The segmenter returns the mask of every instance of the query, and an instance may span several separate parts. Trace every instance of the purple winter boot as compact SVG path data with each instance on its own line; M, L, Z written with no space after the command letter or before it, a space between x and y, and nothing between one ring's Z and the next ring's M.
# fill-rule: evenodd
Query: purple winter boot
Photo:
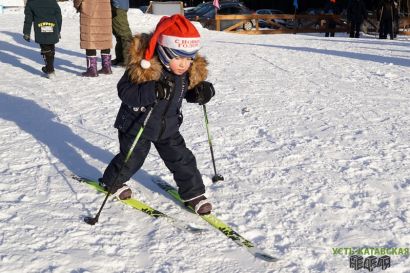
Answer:
M97 57L95 56L87 56L87 71L82 73L82 76L87 77L96 77L98 76L97 67Z
M111 54L101 54L102 62L102 69L99 70L98 73L103 74L112 74L111 65Z

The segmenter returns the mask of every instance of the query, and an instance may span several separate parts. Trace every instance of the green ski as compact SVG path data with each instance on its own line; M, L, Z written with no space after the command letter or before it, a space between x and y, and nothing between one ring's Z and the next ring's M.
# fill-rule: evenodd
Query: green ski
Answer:
M145 213L150 216L156 218L161 218L165 219L170 223L179 229L188 231L194 233L200 233L207 230L201 228L195 227L189 224L185 224L181 221L173 217L161 212L138 200L134 198L132 198L125 200L119 200L123 203L133 208ZM76 180L89 186L89 187L105 194L108 192L101 186L99 182L95 181L95 180L77 176L72 174L72 178Z
M278 258L272 256L266 253L259 249L250 241L246 239L239 234L235 231L228 225L222 221L212 214L207 215L199 216L212 226L220 231L229 238L233 240L237 244L242 247L243 247L255 257L263 260L269 262L274 262L278 261ZM154 180L153 182L170 195L177 201L182 205L184 204L177 191L175 187L172 186L166 182L161 180ZM189 207L190 211L194 213L193 208Z

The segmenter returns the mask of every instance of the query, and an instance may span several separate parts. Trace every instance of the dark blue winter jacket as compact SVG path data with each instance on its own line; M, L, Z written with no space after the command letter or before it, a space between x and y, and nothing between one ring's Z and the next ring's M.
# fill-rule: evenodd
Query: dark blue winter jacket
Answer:
M182 115L181 111L182 101L186 94L188 85L187 83L188 79L187 75L178 76L168 71L164 71L160 81L167 81L172 82L174 87L169 100L156 100L155 90L156 86L156 81L149 81L144 83L136 84L131 82L127 71L126 71L117 86L119 96L122 102L114 127L125 133L136 135L147 117L152 107L152 112L148 119L142 136L150 140L155 141L168 138L177 132L182 121Z
M181 106L184 98L188 99L192 103L193 88L206 79L208 74L207 65L207 61L199 55L195 56L190 68L184 75L178 76L165 69L155 54L150 61L151 65L149 69L143 69L140 64L141 60L145 58L145 52L151 38L150 34L141 33L135 36L130 43L130 52L128 60L127 69L117 85L118 95L122 102L114 125L120 132L136 135L144 123L151 108L154 107L144 130L143 137L155 141L159 139L164 139L169 137L179 130L182 120ZM174 86L169 100L157 100L155 91L157 82L172 82Z

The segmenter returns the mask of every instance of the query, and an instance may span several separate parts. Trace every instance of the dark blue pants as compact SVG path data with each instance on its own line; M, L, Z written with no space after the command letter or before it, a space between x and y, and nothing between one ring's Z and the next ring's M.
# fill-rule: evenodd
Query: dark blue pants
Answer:
M380 22L379 37L379 38L383 39L387 38L387 35L390 34L390 39L394 39L393 23L392 18L382 18Z
M153 143L162 159L169 170L173 173L175 181L178 187L178 192L183 200L188 200L205 193L205 189L201 175L198 170L195 157L192 153L186 146L182 135L178 132L171 137L164 140L153 142L142 137L139 140L131 156L124 166L125 159L136 136L119 132L120 149L120 153L115 156L106 169L103 176L103 183L112 188L113 193L132 177L142 166L148 154L151 147L151 143Z
M358 38L360 37L360 33L362 22L361 20L354 20L351 22L350 29L350 38Z

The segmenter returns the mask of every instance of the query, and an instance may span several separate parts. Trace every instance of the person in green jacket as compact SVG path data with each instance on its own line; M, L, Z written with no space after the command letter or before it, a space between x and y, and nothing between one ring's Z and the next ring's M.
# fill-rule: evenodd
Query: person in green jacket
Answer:
M36 43L40 44L41 54L45 62L45 65L42 70L48 78L55 76L54 64L55 48L55 44L59 42L62 24L62 19L60 7L55 0L28 0L25 9L25 16L23 32L23 38L28 42L30 42L30 38L32 25L34 25L35 41Z
M129 0L111 0L112 14L112 30L114 35L116 39L116 43L115 50L116 58L111 61L112 65L120 66L124 66L127 62L128 54L128 49L130 41L132 38L132 34L129 25L127 14L129 7Z

